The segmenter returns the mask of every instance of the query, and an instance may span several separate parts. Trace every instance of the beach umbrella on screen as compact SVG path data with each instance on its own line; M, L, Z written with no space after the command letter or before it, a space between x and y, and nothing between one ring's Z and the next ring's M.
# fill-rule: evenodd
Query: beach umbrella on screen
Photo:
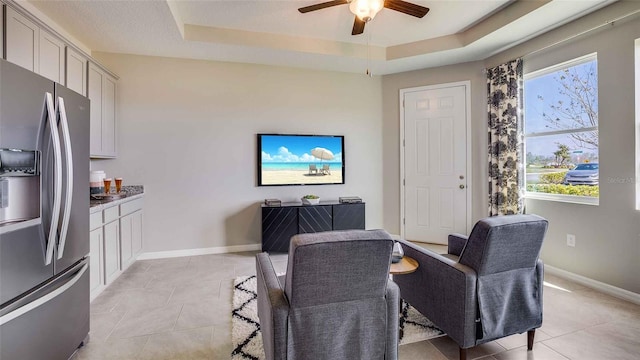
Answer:
M321 160L331 160L334 158L334 154L329 150L321 147L317 147L311 150L311 155Z

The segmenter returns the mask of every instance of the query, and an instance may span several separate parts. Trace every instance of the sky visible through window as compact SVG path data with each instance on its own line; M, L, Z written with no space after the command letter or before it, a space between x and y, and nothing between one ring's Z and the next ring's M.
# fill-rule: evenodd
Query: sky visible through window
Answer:
M586 99L588 95L581 95L570 96L561 94L562 81L568 82L568 78L561 69L541 76L526 80L524 93L525 99L525 134L540 133L581 128L583 124L588 123L587 113L578 111L568 111L570 115L582 117L582 124L572 119L568 116L562 117L555 113L549 106L562 104L561 108L566 109L573 102ZM591 161L597 161L598 151L597 145L587 143L578 140L570 134L560 134L547 136L526 138L526 152L538 156L553 158L559 144L567 145L572 155L572 161L582 162L587 159ZM593 72L597 82L597 64L595 60L571 67L571 72L582 78L588 78L590 72ZM597 97L591 101L592 110L598 111ZM549 119L558 119L553 126ZM594 92L597 96L597 87Z

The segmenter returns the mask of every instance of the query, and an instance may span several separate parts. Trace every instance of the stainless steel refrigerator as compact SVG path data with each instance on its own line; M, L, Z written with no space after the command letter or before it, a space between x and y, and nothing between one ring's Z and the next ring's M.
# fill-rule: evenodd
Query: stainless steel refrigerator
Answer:
M90 104L87 98L52 81L13 64L0 59L0 360L29 359L68 359L85 340L89 330L89 276L88 267L89 239L89 123Z

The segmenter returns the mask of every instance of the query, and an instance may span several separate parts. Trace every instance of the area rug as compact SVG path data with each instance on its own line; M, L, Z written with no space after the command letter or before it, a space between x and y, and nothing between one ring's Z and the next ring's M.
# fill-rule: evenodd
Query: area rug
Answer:
M243 276L235 279L234 284L232 318L232 360L264 360L265 358L257 310L256 276ZM445 334L413 307L402 300L402 309L399 326L400 345L426 340L444 335Z

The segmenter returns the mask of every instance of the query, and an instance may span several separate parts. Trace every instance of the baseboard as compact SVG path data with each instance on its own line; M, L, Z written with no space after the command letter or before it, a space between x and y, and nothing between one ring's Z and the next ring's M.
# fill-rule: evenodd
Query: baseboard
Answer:
M218 247L203 248L179 250L167 251L151 252L141 253L135 260L144 260L168 258L203 255L233 253L247 251L259 251L263 248L261 244L251 244L247 245L241 245Z
M545 264L544 267L546 273L570 280L585 286L602 292L609 295L634 303L640 305L640 294L636 293L620 288L601 282L567 271Z

